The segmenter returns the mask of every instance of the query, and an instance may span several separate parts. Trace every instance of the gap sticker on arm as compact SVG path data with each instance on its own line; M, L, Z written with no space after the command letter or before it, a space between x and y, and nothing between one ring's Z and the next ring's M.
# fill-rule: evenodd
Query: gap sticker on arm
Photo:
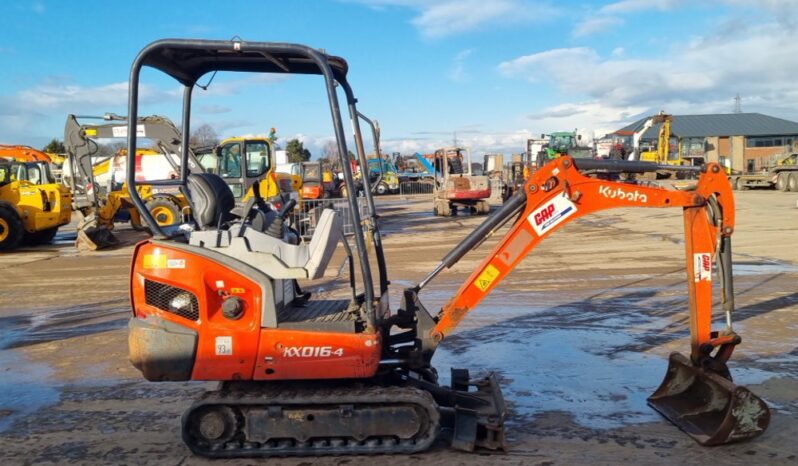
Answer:
M542 206L532 212L527 219L537 234L541 236L572 215L577 211L576 205L567 198L564 194L556 196Z
M711 281L711 273L712 269L711 260L711 255L707 253L696 253L694 256L694 282L707 281Z

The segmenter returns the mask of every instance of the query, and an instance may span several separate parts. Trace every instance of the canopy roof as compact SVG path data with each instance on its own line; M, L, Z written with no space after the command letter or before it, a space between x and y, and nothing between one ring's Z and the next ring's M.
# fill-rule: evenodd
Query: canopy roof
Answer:
M160 70L187 86L194 85L198 79L207 73L217 71L299 74L322 74L321 68L311 57L317 54L328 63L336 80L345 83L348 65L343 58L330 55L303 45L286 43L206 40L174 39L164 39L152 43L145 47L139 55L140 64Z

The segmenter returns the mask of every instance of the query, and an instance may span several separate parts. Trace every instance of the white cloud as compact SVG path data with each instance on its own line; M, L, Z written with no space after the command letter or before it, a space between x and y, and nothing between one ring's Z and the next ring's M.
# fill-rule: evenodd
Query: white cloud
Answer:
M602 13L630 13L654 9L665 11L672 9L687 3L687 0L622 0L603 6L599 11Z
M750 25L733 35L719 32L680 43L674 41L668 50L658 57L630 58L628 52L601 56L595 49L584 47L552 49L518 57L499 64L498 69L502 76L527 80L537 86L552 86L574 103L556 105L531 115L540 123L559 121L563 124L578 125L593 122L599 128L663 109L671 113L731 112L733 96L738 93L744 98L743 111L757 111L798 120L798 93L794 84L794 72L798 67L798 29L783 26L777 21Z
M377 9L392 7L410 8L418 13L411 21L425 38L435 39L495 26L501 27L506 25L545 20L556 15L558 10L545 2L530 0L414 0L354 0Z
M472 53L472 49L467 49L458 53L453 59L453 63L452 68L449 74L449 78L453 81L458 82L466 81L468 79L468 75L465 69L465 61Z
M226 106L214 104L204 105L198 107L197 110L199 113L208 114L215 114L228 113L232 111L231 107L226 107Z
M611 32L613 28L616 28L624 24L624 20L621 18L610 16L599 16L597 17L591 17L584 20L577 24L572 33L574 37L582 37L604 32Z
M126 106L128 95L128 82L121 82L104 85L89 87L73 84L43 83L16 93L15 99L21 107L33 108L40 110L62 110L75 111L88 108L102 108ZM140 85L139 98L141 103L152 103L167 100L177 99L182 95L178 89L165 90L146 85Z

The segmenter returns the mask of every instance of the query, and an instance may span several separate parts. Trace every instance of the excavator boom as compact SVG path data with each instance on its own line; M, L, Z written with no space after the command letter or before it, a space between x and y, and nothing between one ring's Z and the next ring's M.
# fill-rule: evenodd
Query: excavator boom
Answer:
M732 330L733 292L731 265L731 236L734 229L734 199L726 176L719 165L712 163L703 166L695 190L682 191L616 181L602 177L591 177L581 173L578 165L601 167L603 163L562 157L540 169L525 183L524 190L509 200L507 205L473 233L443 261L441 266L415 289L415 293L444 267L449 267L517 212L518 218L505 235L434 318L422 340L434 349L544 238L573 220L598 211L619 207L679 207L683 209L685 240L685 260L690 322L691 350L689 359L677 354L672 355L667 377L648 403L702 444L711 445L741 440L761 434L768 425L769 411L764 402L746 389L733 384L726 363L741 338ZM712 329L712 264L716 262L721 288L721 301L726 317L726 328L719 330ZM605 168L644 170L648 164L652 171L663 168L653 163L613 161L605 164Z

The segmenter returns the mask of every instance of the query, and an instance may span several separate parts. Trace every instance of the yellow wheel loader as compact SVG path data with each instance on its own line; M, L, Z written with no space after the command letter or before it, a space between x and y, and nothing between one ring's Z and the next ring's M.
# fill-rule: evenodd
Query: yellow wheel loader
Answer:
M22 162L8 158L0 158L0 252L14 249L24 242L31 244L38 244L51 242L60 226L67 224L71 221L71 208L70 193L67 188L55 182L48 163L41 161Z

